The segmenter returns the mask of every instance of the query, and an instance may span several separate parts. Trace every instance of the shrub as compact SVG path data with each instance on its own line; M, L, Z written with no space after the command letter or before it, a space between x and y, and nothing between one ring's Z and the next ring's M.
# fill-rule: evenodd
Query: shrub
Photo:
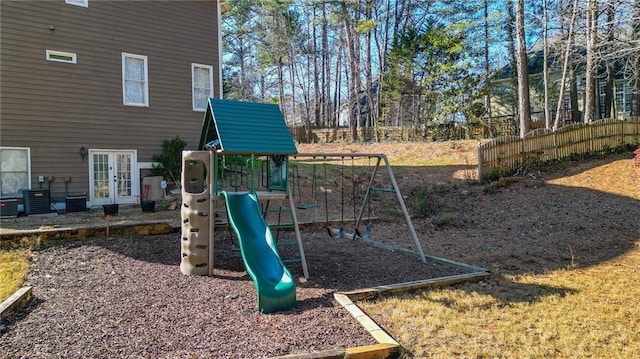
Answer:
M431 217L443 212L450 213L453 208L452 204L449 200L451 188L443 185L437 185L432 187L420 186L413 188L408 197L407 205L411 215L420 218L426 218Z
M154 175L160 175L167 179L171 179L175 181L180 180L182 165L182 152L187 144L181 137L176 135L173 139L163 141L162 148L162 153L159 155L153 155L152 159L155 163L152 171Z
M408 205L411 212L415 217L421 218L425 218L430 216L436 213L436 205L430 193L428 188L424 186L420 186L414 188L410 193L409 198Z
M502 177L503 171L503 169L499 167L494 167L490 169L488 173L484 174L482 180L484 183L488 183L493 182L498 180Z
M639 167L640 167L640 147L638 147L634 152L635 156L633 160L634 166Z

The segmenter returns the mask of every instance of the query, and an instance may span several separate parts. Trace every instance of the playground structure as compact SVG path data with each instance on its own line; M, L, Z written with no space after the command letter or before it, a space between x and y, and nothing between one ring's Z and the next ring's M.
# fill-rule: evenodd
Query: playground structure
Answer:
M216 216L221 214L219 203L224 202L227 221L235 232L245 267L254 282L258 296L258 309L265 313L288 309L295 306L295 282L284 263L300 262L305 278L309 278L300 229L299 214L306 223L324 224L331 237L373 242L371 222L375 217L372 202L375 196L389 194L396 198L413 241L414 249L407 251L417 255L426 264L426 259L386 155L380 154L298 153L278 107L273 105L211 99L204 119L199 151L184 151L182 162L182 249L181 272L188 275L213 275L214 244ZM280 230L293 229L295 241L279 240ZM295 247L294 258L283 259L279 256L283 247ZM347 223L355 225L352 229L347 229ZM277 209L269 208L276 203ZM332 226L339 222L338 229Z

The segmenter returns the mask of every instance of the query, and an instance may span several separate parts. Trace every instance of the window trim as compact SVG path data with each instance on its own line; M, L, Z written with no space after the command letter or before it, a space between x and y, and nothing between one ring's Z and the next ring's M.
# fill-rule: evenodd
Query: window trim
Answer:
M213 89L214 85L213 80L213 66L211 65L200 64L196 63L191 63L192 83L192 107L193 111L201 112L205 112L207 107L201 108L196 107L196 96L195 89L196 91L195 82L195 74L196 68L206 68L209 72L209 79L210 83L209 90L209 97L213 97Z
M51 50L47 49L45 52L45 57L47 61L51 61L58 62L76 64L77 62L77 57L76 53L73 53L55 50ZM68 60L67 60L59 58L55 58L54 56L69 57L72 59Z
M24 147L4 146L0 146L1 151L2 150L26 150L27 154L27 159L26 163L27 167L27 188L25 189L32 189L32 185L31 174L32 174L31 167L31 151L30 147ZM1 175L2 171L0 171ZM0 196L2 196L1 192ZM20 195L19 193L16 195Z
M90 0L65 0L65 3L71 5L83 7L88 7L88 1Z
M619 80L614 83L614 94L616 106L616 110L618 114L629 114L632 109L632 98L630 102L629 96L633 94L633 87L630 81L626 80Z
M629 80L614 80L613 93L616 113L619 115L623 115L631 113L626 108L631 106L631 102L627 101L629 96L633 90ZM606 87L606 81L598 81L599 111L602 116L607 117L609 116L604 113L605 107Z
M141 55L122 52L122 87L123 105L128 106L149 107L149 89L148 66L148 57L145 55ZM126 83L127 79L125 78L126 70L125 66L126 62L125 63L126 58L131 58L142 59L144 62L144 98L144 102L140 103L134 102L127 102L126 93Z

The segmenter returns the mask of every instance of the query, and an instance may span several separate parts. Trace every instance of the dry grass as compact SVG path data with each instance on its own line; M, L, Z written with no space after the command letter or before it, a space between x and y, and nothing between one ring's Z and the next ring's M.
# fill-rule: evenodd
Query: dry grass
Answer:
M562 268L535 274L527 273L496 273L487 281L381 299L377 301L358 303L362 308L388 331L405 348L404 357L429 358L580 358L636 358L640 352L640 231L635 245L622 255L585 267L570 264ZM594 167L588 167L546 182L553 185L584 188L640 201L640 168L634 167L632 161L625 159L613 161ZM581 166L571 163L568 167ZM629 223L637 228L638 223Z
M428 143L377 143L365 145L361 144L341 143L311 144L297 144L298 152L323 153L382 153L386 155L389 161L392 166L407 166L411 167L422 166L442 166L458 164L471 165L477 165L477 154L476 150L478 143L477 141L452 141L448 142Z
M20 286L26 281L29 268L30 249L13 249L11 250L0 250L0 302L5 300L21 287Z
M571 176L562 177L548 182L554 184L567 186L588 188L620 196L628 197L640 200L640 167L634 167L633 161L625 159L611 162L595 168L586 170Z
M640 248L636 248L625 255L589 268L557 270L540 275L498 276L487 282L469 284L360 304L365 311L384 324L385 328L410 352L417 357L443 358L458 357L489 358L505 358L588 357L607 358L611 357L630 358L636 356L640 351Z

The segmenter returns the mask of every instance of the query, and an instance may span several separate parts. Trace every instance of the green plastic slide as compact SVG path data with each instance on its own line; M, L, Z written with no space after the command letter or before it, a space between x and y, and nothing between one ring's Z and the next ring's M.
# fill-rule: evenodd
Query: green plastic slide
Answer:
M264 313L270 313L290 309L296 306L296 297L295 282L291 274L284 265L278 254L272 234L263 217L259 202L255 192L223 192L230 224L237 235L245 268L255 284L258 300L258 310Z

